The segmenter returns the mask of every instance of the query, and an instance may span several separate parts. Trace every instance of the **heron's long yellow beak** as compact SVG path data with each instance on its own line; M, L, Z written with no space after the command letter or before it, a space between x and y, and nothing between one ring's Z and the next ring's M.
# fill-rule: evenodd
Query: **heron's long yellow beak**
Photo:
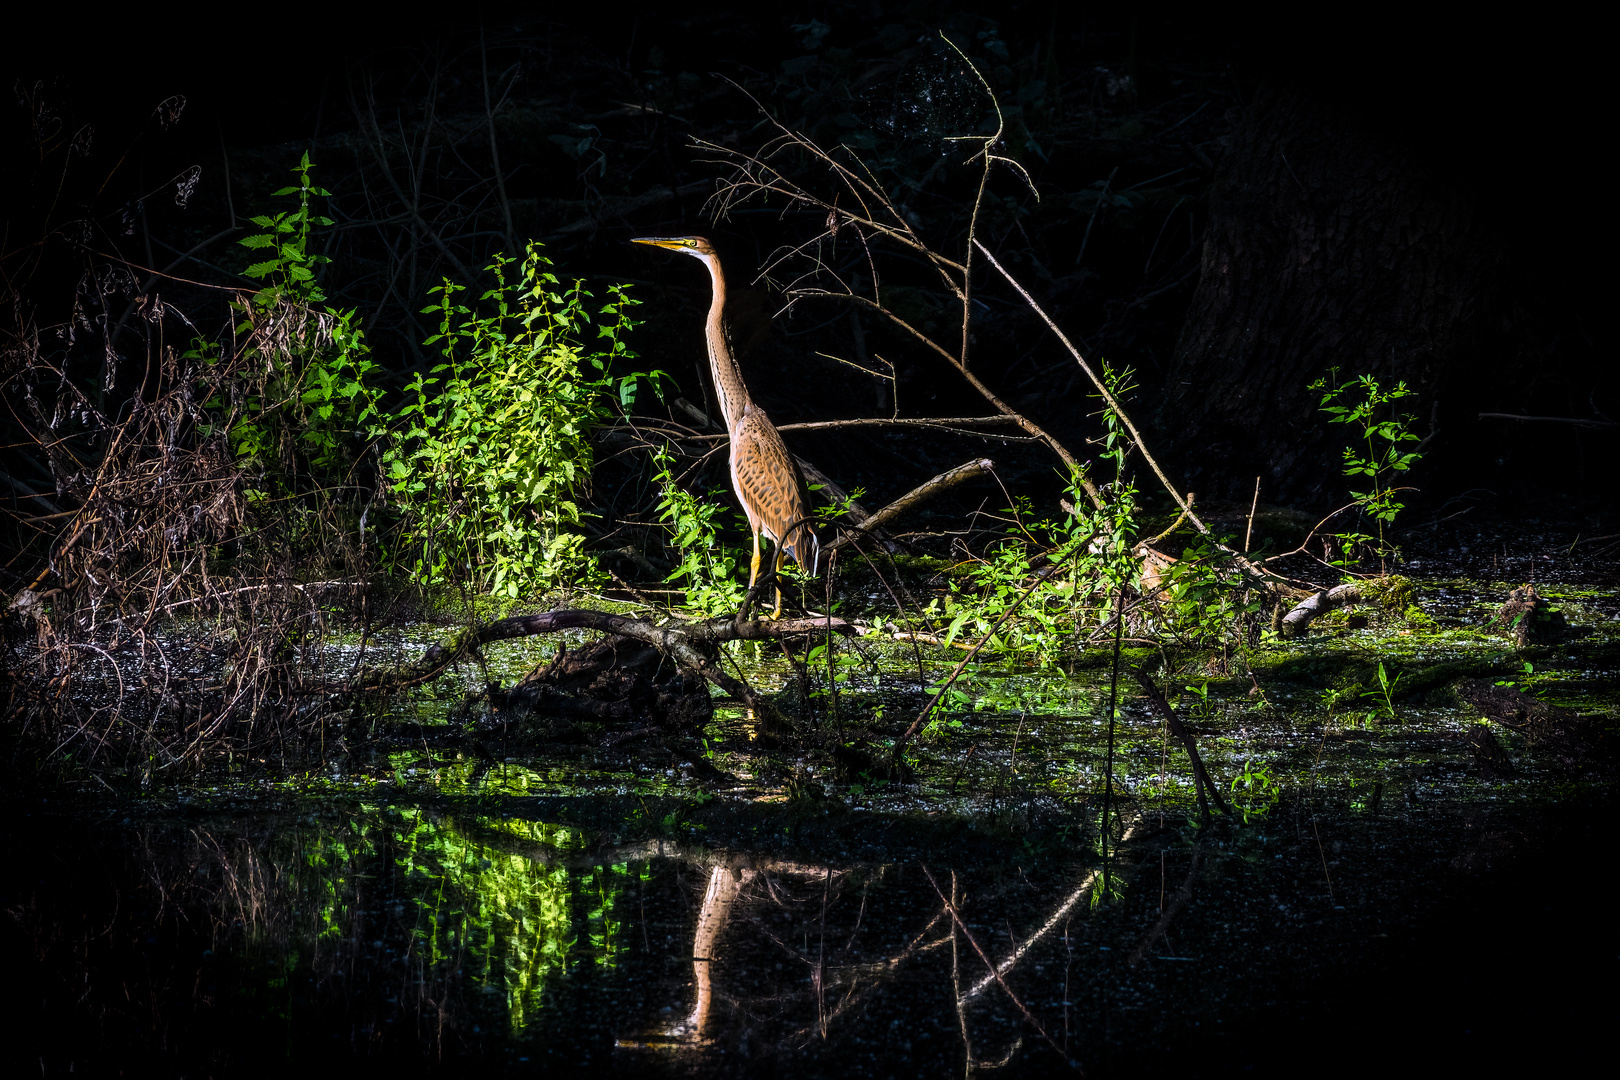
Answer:
M669 249L680 249L688 247L684 238L666 238L648 237L646 238L633 238L630 242L655 246Z

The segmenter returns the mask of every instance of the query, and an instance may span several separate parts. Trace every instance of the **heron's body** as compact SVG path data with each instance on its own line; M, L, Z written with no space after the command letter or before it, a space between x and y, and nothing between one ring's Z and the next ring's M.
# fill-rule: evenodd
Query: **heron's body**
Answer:
M644 238L634 240L698 257L710 271L713 295L706 325L706 344L713 382L729 438L729 465L734 492L743 506L754 541L749 587L756 583L761 565L760 536L765 535L774 545L775 568L779 571L786 555L791 555L802 568L816 574L819 564L819 543L810 525L811 514L803 473L764 411L750 399L724 330L725 282L719 259L708 241L700 237ZM780 615L781 593L777 589L775 614Z

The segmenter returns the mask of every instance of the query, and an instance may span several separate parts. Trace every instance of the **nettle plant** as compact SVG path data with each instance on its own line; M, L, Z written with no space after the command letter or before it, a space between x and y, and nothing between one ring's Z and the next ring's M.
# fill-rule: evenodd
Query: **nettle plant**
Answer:
M425 312L440 315L439 331L425 343L438 346L444 361L406 386L407 401L395 416L382 461L384 476L404 516L401 550L395 555L424 584L460 583L495 596L514 598L564 581L587 582L599 572L584 551L582 495L595 465L590 433L633 403L644 381L658 391L660 372L619 373L635 356L627 342L635 323L628 312L636 303L621 285L609 286L610 300L592 312L592 294L579 279L564 285L537 243L529 245L516 282L507 280L514 260L500 255L486 268L496 282L476 309L457 300L465 288L446 280Z
M1355 506L1375 524L1376 536L1356 530L1337 535L1341 556L1336 565L1348 566L1365 550L1382 562L1399 554L1386 535L1386 529L1405 506L1396 496L1406 488L1395 486L1394 480L1420 460L1421 452L1408 444L1419 443L1419 437L1409 429L1414 416L1394 410L1394 403L1415 394L1401 381L1386 390L1373 375L1364 375L1337 385L1337 369L1330 369L1329 374L1309 387L1321 393L1320 409L1335 423L1347 425L1355 432L1356 442L1344 449L1344 473L1348 478L1365 477L1371 486L1367 491L1351 491Z
M377 414L378 395L369 382L375 369L356 311L330 308L316 274L329 259L310 247L315 228L333 225L331 219L313 212L313 199L331 194L311 180L312 165L307 152L292 170L297 182L272 193L272 198L295 198L296 205L282 212L248 219L263 231L243 238L239 244L262 256L242 273L263 283L258 290L234 303L241 317L234 330L245 343L239 362L225 371L218 343L198 341L187 355L202 364L204 377L213 384L205 405L213 418L202 434L225 430L239 463L258 472L258 486L248 490L250 500L282 496L318 483L342 482L362 451L361 437Z
M659 487L658 514L680 559L666 580L683 588L685 606L707 617L738 611L746 591L738 574L745 553L722 543L718 519L731 510L727 492L715 490L704 500L680 487L673 473L674 458L662 447L654 453L654 481Z

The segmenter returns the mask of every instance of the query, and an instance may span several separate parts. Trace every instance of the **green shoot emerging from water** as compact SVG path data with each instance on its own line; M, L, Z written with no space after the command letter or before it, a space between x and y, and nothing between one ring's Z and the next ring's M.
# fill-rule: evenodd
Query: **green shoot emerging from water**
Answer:
M1320 408L1335 423L1349 425L1356 433L1359 444L1344 448L1344 473L1348 478L1366 477L1371 490L1350 492L1363 514L1374 522L1376 535L1353 532L1338 534L1341 556L1338 565L1350 565L1359 551L1368 550L1383 563L1399 553L1387 540L1386 529L1405 506L1395 495L1406 488L1393 486L1397 475L1408 471L1421 457L1420 450L1407 446L1420 440L1410 429L1412 414L1396 412L1391 405L1414 394L1403 381L1386 390L1373 375L1364 375L1335 386L1337 369L1331 369L1328 375L1310 386L1321 393Z

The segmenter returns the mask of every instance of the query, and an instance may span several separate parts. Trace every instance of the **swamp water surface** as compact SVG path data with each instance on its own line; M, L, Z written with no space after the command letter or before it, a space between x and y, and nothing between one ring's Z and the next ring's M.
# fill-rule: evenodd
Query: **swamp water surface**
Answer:
M1479 716L1429 693L1398 700L1398 716L1375 723L1325 711L1322 671L1383 660L1407 670L1465 661L1583 712L1603 711L1616 679L1613 601L1564 596L1578 644L1511 654L1498 638L1447 636L1444 619L1472 620L1466 590L1429 585L1425 600L1439 624L1404 641L1325 625L1308 648L1256 659L1256 679L1210 676L1207 704L1181 700L1220 783L1262 765L1276 785L1243 816L1197 825L1186 759L1139 697L1129 698L1113 750L1123 787L1100 835L1106 734L1096 676L1009 677L922 751L917 785L885 785L801 770L787 777L732 766L738 784L706 787L652 749L526 748L495 762L417 742L357 748L299 776L228 775L91 812L46 798L12 800L5 815L4 930L15 992L4 1050L16 1074L255 1075L385 1064L412 1074L917 1076L992 1075L1280 1075L1480 1070L1575 1061L1614 1023L1620 937L1605 910L1612 897L1614 804L1606 784L1554 774L1505 734L1513 771L1482 769L1466 738Z

